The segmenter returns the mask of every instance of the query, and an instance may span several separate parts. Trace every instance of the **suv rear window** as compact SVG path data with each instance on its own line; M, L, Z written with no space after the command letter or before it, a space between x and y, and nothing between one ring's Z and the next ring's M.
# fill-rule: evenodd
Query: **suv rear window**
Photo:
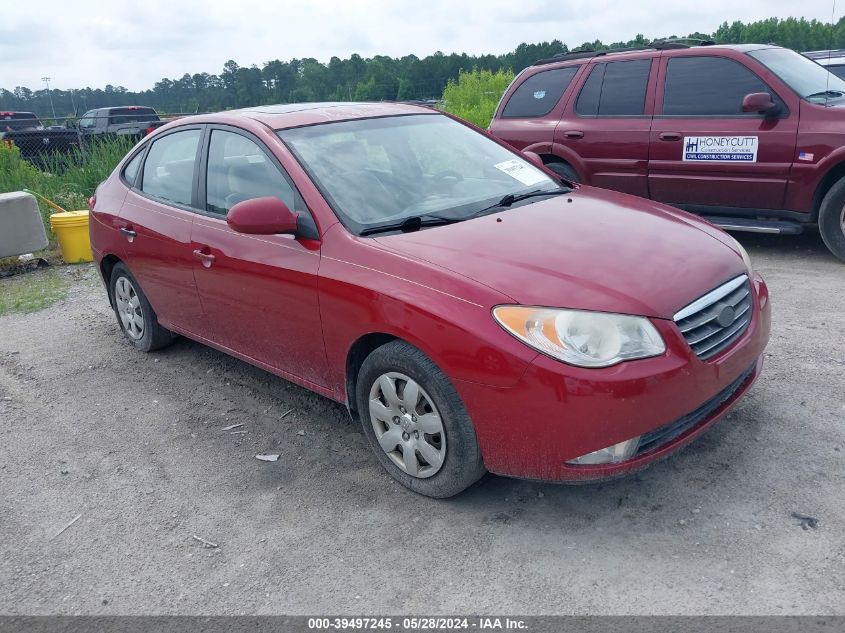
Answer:
M539 117L548 114L558 102L575 75L580 66L570 66L537 73L529 77L514 91L503 110L502 117Z
M677 57L669 60L666 74L663 104L663 114L673 116L759 116L754 113L742 113L742 99L750 93L769 92L774 101L783 107L782 103L775 93L756 75L738 62L726 58L709 56L698 56L694 57Z
M646 93L651 64L651 59L640 59L638 60L622 61L596 64L592 70L579 95L575 109L577 114L584 116L640 116L644 114Z

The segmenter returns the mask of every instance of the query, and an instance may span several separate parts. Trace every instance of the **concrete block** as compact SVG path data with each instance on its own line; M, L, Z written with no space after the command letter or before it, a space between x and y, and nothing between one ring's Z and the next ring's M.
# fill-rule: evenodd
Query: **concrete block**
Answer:
M22 192L0 193L0 257L7 257L39 251L47 247L48 243L47 235L35 197L28 193Z

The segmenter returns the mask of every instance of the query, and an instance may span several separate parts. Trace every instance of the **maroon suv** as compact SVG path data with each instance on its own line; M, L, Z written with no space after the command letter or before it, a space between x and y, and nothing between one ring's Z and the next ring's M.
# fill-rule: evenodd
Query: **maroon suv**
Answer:
M845 261L845 82L811 60L789 49L765 45L714 45L710 41L691 46L670 40L639 49L584 51L542 60L521 72L504 94L489 130L518 149L538 153L548 167L570 180L638 195L698 213L726 229L779 233L799 233L805 224L817 223L826 244L835 255Z

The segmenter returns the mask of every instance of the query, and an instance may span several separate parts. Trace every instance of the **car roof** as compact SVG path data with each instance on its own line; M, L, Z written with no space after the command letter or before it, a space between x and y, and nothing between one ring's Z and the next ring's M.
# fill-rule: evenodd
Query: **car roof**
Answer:
M432 114L436 112L431 108L396 102L357 103L347 102L318 102L314 103L282 104L250 107L241 109L186 117L179 120L179 124L198 123L220 123L241 124L246 120L255 121L276 130L338 121L415 114Z

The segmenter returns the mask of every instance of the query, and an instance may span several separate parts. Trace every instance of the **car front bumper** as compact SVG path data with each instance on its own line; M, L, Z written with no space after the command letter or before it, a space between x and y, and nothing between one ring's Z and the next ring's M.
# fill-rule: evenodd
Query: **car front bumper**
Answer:
M770 310L767 285L758 274L752 278L753 318L747 330L729 349L704 362L694 354L673 321L653 319L668 348L662 356L623 363L605 369L587 369L570 366L542 355L533 360L517 385L506 389L456 380L456 386L473 421L486 468L498 474L538 480L578 482L605 479L634 471L671 453L696 438L725 415L757 379L762 367L762 354L770 335ZM631 458L617 463L580 465L566 463L578 457L639 436L641 446Z

